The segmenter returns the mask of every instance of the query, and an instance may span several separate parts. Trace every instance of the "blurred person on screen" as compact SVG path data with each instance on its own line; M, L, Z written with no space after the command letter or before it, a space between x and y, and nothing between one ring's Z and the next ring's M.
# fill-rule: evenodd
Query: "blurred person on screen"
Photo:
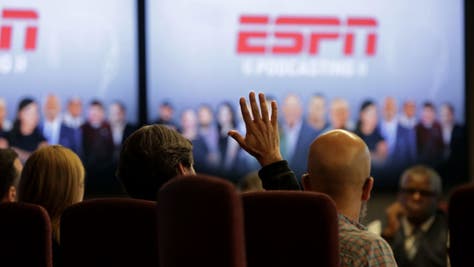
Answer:
M8 133L7 138L9 144L18 154L21 161L24 163L31 153L40 147L47 145L47 141L39 127L40 114L38 105L34 99L30 98L24 98L19 103L17 112L17 116L14 122L12 130Z
M430 102L425 102L422 108L421 117L419 123L415 127L417 139L417 145L418 159L423 163L430 164L436 166L442 158L443 154L444 146L442 131L440 123L436 120L436 110L434 105Z
M106 120L104 106L99 100L93 100L89 105L87 121L81 126L83 144L83 157L86 170L86 192L88 195L103 194L108 194L114 185L114 172L113 161L114 145L112 131L110 125Z
M411 129L415 127L418 121L417 122L416 113L416 102L413 100L406 100L403 104L403 108L402 113L400 117L400 124L406 128Z
M12 149L9 148L5 149L0 149L0 203L5 202L16 202L16 197L17 189L22 169L23 166L18 157L18 154Z
M233 139L228 136L228 132L233 129L237 128L237 121L236 114L232 105L228 102L223 102L218 105L216 117L217 117L217 129L219 133L219 137L218 142L220 158L220 174L224 177L228 178L232 180L238 180L243 173L238 167L239 161L238 163L239 145Z
M217 174L218 169L220 164L219 141L219 135L216 124L214 120L214 114L212 108L207 104L201 104L198 109L198 129L199 133L204 140L207 147L208 153L206 156L206 167L210 172L210 174Z
M380 165L385 162L388 152L387 144L378 126L378 120L377 107L372 100L367 100L362 103L359 113L359 118L357 122L355 132L367 145L371 154L372 164L376 165Z
M162 124L176 130L178 129L178 126L174 120L174 113L175 111L173 106L170 102L166 101L164 101L159 105L158 112L158 118L152 123L158 124Z
M196 171L202 173L206 173L210 171L207 167L206 157L208 153L208 148L202 136L198 132L198 123L197 116L196 112L192 109L189 108L184 110L181 114L180 119L180 126L179 131L183 137L191 141L193 147L192 152L193 150L194 166Z
M384 229L382 235L389 243L393 250L399 267L404 267L414 266L433 267L442 267L447 266L447 254L448 228L446 214L438 208L442 192L441 178L437 172L430 168L422 165L416 165L406 170L402 175L399 184L399 190L396 202L389 206L386 211L387 217L387 225Z
M12 126L12 124L10 120L8 120L7 115L7 104L4 98L0 98L0 137L7 132L11 130Z
M117 161L122 143L124 142L126 138L130 135L136 130L135 126L127 122L126 109L125 105L119 101L114 101L109 107L108 113L109 117L108 119L111 127L113 141L115 149L114 152L114 161Z
M61 105L60 100L57 96L53 94L49 94L46 98L43 107L44 120L40 127L44 136L47 140L49 145L59 144L69 148L75 152L76 154L80 154L81 148L80 131L69 127L64 124L61 117Z
M330 129L342 129L350 131L354 131L354 125L352 121L350 119L350 114L349 103L344 99L340 98L336 98L332 100L330 107L330 125L331 123Z
M11 129L12 125L10 121L7 118L7 108L5 99L1 98L0 99L0 148L6 148L9 146L6 138L7 134Z
M282 109L283 117L281 129L281 146L284 157L288 159L290 166L297 176L300 177L306 171L307 165L307 155L309 150L309 146L313 140L317 136L317 132L311 128L303 118L303 106L300 97L290 92L285 98L283 102Z
M316 131L318 135L328 130L330 126L327 120L326 100L323 95L319 94L315 94L310 98L307 111L307 123Z
M457 123L455 119L454 106L448 103L441 104L439 115L439 119L442 129L442 134L444 146L444 152L443 154L445 158L449 158L454 150L454 153L460 150L459 144L463 142L464 136L464 130L463 126Z
M79 129L82 124L84 123L84 119L82 116L82 100L78 97L74 97L68 100L67 109L66 113L64 115L63 120L65 125L71 128L75 129Z
M382 110L382 117L380 125L382 135L387 143L388 149L388 157L385 168L386 168L393 181L398 181L402 171L416 162L417 153L416 152L416 133L414 128L406 128L400 123L398 113L397 102L395 98L391 97L386 97L384 100Z
M464 180L466 176L466 166L468 166L467 159L467 141L465 127L462 125L456 122L455 115L455 110L453 105L449 103L444 103L440 108L439 119L442 129L444 147L443 158L444 160L440 169L439 170L442 176L446 178L445 181L447 186L454 185Z

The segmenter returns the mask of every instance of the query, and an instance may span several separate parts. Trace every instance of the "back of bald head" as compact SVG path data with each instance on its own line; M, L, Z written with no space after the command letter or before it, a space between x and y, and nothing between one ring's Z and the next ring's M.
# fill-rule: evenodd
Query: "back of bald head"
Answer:
M360 192L362 189L367 178L370 177L370 166L371 164L370 153L366 144L356 135L347 131L338 129L330 131L316 138L311 145L308 160L308 169L310 190L326 193L336 199L345 196L350 192Z

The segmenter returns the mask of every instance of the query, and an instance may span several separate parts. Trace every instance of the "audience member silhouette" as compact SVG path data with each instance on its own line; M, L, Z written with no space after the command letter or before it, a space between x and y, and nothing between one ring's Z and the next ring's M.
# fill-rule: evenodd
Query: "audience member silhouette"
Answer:
M18 157L18 154L12 149L7 148L5 149L0 149L0 202L15 202L16 200L17 188L22 169L22 165Z
M326 193L335 200L339 215L339 237L341 257L341 266L396 266L390 246L379 236L370 232L359 222L367 201L369 200L374 181L370 174L370 153L365 143L356 135L343 130L334 130L320 136L314 140L310 147L308 159L308 173L303 176L302 181L304 190ZM295 175L289 168L287 162L282 159L279 147L279 140L276 102L272 102L272 115L270 120L264 94L259 94L260 108L257 103L255 93L251 92L249 96L252 115L251 117L244 97L240 101L242 114L246 123L246 136L244 137L234 130L228 133L241 145L240 146L258 159L262 167L259 174L266 189L299 189Z
M48 213L51 220L53 236L53 261L56 267L60 261L60 253L59 249L60 237L60 216L66 208L75 203L82 201L84 193L84 178L85 172L81 161L77 155L69 149L58 145L54 145L41 148L32 153L25 164L21 176L20 183L18 189L18 201L41 205Z
M161 186L173 177L180 175L194 174L192 148L192 143L176 131L164 125L158 125L156 124L142 127L127 138L122 147L119 160L117 174L129 195L134 198L149 200L156 200L156 195Z

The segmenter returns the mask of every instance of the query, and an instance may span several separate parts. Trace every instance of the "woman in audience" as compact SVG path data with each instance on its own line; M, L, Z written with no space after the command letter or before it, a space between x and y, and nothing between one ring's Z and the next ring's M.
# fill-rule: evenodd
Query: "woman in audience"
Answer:
M26 162L23 169L18 190L18 201L36 204L45 208L49 215L51 220L53 236L53 261L56 263L60 261L60 255L58 255L59 243L60 216L67 207L75 203L82 201L84 193L84 179L85 173L83 165L81 161L77 155L69 149L58 145L42 147L32 153Z
M38 148L47 144L46 139L41 132L38 126L40 117L39 116L39 108L37 103L32 99L26 98L21 100L18 107L17 116L14 122L13 128L7 136L9 144L18 154L21 161L24 163L31 153Z
M367 145L371 153L373 163L383 163L387 157L388 151L387 145L381 133L378 123L377 108L374 102L370 100L365 100L361 106L359 114L359 119L356 127L355 132Z

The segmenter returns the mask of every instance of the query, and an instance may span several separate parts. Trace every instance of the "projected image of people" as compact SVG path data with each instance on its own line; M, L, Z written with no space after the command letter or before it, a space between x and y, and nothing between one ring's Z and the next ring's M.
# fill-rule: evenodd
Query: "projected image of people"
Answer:
M7 138L9 144L18 154L21 161L24 163L31 153L40 147L47 145L47 140L42 133L39 127L40 117L38 104L33 98L23 98L18 105L17 116L14 122L12 130L8 133Z

